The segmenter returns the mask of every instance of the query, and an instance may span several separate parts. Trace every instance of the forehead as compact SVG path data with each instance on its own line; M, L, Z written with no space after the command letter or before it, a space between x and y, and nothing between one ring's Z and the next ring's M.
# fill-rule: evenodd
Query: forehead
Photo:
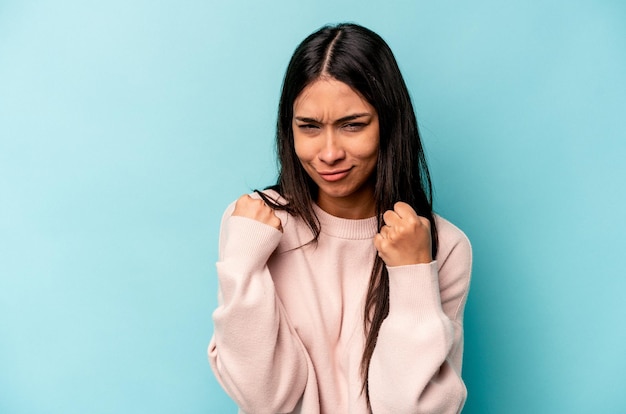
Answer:
M364 112L370 112L374 111L373 106L360 94L346 84L333 78L321 78L306 86L294 102L294 114L302 112L311 112L334 113L357 111Z

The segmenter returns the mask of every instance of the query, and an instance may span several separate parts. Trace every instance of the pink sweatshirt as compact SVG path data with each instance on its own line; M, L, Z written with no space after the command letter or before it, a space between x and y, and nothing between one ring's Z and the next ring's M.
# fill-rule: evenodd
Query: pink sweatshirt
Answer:
M314 206L321 225L321 233L317 244L304 245L313 237L304 222L283 212L276 212L282 222L284 232L251 219L231 215L234 203L226 210L222 221L217 268L219 283L219 305L214 314L214 335L208 349L210 363L219 382L244 413L254 414L295 413L367 413L367 408L359 371L364 344L363 310L368 283L376 251L373 245L373 237L377 231L375 218L352 220L337 218ZM389 267L390 291L390 312L381 327L369 370L369 394L373 413L459 413L467 396L461 374L463 343L463 313L468 291L471 267L471 249L469 241L461 231L443 218L436 216L439 239L439 250L435 261L429 264Z

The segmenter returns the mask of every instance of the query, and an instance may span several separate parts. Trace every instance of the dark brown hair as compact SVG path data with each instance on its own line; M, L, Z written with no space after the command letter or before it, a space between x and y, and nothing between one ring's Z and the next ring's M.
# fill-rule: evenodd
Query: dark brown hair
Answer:
M283 206L263 198L275 208L283 209L305 221L313 233L313 242L317 241L320 231L320 224L311 206L317 195L317 187L302 167L295 151L292 124L294 102L305 87L322 76L329 76L346 84L363 96L376 109L379 119L380 137L379 152L375 174L375 204L379 231L383 223L382 214L387 210L392 209L396 201L404 201L413 207L418 214L429 219L431 224L432 256L436 257L437 245L437 232L432 211L432 186L409 93L392 52L384 40L374 32L359 25L346 23L333 26L326 26L307 37L296 49L290 61L284 78L280 100L277 127L277 151L279 166L279 177L276 185L272 186L287 202ZM366 341L361 363L363 386L369 406L368 376L369 366L381 325L389 312L389 282L387 269L380 257L376 256L371 274L364 312L364 321Z

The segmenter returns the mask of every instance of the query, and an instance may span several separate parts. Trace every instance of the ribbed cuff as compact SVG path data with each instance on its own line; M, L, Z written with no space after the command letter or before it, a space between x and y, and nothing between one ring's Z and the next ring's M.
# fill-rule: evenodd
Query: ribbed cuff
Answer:
M392 267L388 267L389 277L389 288L390 306L389 317L406 317L420 321L424 319L429 319L435 314L440 314L442 311L439 287L437 261L430 262L432 263Z
M237 266L252 267L262 266L266 264L270 256L277 247L282 237L282 232L271 226L250 218L239 216L231 216L226 221L223 231L225 235L225 240L221 262L236 262Z

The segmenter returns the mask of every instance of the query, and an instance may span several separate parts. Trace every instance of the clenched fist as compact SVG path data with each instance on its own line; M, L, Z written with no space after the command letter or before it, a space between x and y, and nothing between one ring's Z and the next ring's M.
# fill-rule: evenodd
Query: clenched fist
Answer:
M374 238L374 243L379 255L387 266L399 266L424 263L431 263L432 259L432 245L430 227L430 221L426 218L419 216L409 204L402 202L397 202L392 210L386 211L383 215L383 220L385 224Z
M242 196L236 201L234 210L232 214L234 216L241 216L249 218L271 226L283 232L281 220L275 215L274 210L270 207L261 199L255 199L246 194Z

